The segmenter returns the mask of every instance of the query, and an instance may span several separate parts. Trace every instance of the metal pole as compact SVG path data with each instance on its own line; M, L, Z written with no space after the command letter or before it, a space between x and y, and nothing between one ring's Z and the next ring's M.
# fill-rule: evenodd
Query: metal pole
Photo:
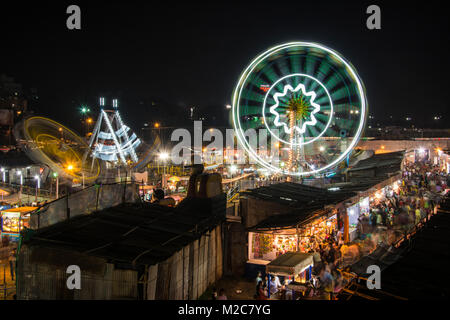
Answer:
M56 179L56 199L60 198L59 197L59 176L57 176Z
M23 188L22 183L22 174L20 177L21 186L20 184L19 199L20 206L22 204L21 200L22 196L22 186Z

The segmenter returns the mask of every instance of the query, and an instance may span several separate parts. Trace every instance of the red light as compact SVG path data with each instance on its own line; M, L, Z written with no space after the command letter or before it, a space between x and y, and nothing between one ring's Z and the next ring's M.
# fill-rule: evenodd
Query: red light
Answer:
M268 92L270 88L270 86L268 85L260 85L260 89L264 92Z

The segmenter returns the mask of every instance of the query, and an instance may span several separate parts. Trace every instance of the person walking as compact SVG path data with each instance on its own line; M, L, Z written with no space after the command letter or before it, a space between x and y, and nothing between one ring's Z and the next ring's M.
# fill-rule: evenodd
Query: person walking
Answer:
M416 226L420 221L421 217L421 212L419 208L420 207L416 207L415 214L415 222Z
M10 268L11 278L14 282L15 270L15 264L16 260L15 253L16 255L15 250L12 250L11 252L8 261L9 259Z
M258 300L267 300L267 298L264 291L262 281L260 281L257 286L256 290L256 294L255 298Z
M260 272L258 272L257 274L256 281L257 286L258 284L258 283L263 281L262 277L262 273Z
M217 300L218 295L217 290L216 288L213 288L212 295L212 300Z
M217 300L227 300L227 295L226 297L225 291L222 287L219 291L219 297L218 295Z

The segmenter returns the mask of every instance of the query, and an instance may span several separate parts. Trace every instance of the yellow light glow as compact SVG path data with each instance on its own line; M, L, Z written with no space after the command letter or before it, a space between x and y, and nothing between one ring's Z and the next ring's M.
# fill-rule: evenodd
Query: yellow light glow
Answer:
M73 165L69 164L71 165L68 165L67 169L70 171L73 170Z

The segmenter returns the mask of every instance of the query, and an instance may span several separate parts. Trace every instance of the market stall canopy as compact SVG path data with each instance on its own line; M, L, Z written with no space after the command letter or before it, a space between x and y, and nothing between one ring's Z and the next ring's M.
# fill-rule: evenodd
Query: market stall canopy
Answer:
M358 186L358 189L369 188L373 185L385 180L401 171L401 166L405 153L404 151L398 151L389 153L375 154L371 157L360 161L347 170L348 181ZM346 188L345 190L350 190L350 188Z
M356 195L356 193L351 191L330 191L326 189L306 185L297 183L287 182L275 184L245 191L243 194L255 198L263 200L270 201L296 208L325 207L323 206L336 204Z
M326 215L328 211L323 209L323 206L317 206L304 209L296 209L289 213L271 216L258 223L258 224L247 229L247 231L254 232L261 232L263 231L289 229L297 227L301 227L310 223L316 219Z
M25 214L25 213L29 213L38 209L38 207L24 206L25 207L10 208L3 211L6 212L17 212Z
M308 267L314 265L313 258L313 254L309 253L295 252L288 252L282 255L281 255L266 265L266 273L270 273L280 275L289 276L296 275L304 270Z

